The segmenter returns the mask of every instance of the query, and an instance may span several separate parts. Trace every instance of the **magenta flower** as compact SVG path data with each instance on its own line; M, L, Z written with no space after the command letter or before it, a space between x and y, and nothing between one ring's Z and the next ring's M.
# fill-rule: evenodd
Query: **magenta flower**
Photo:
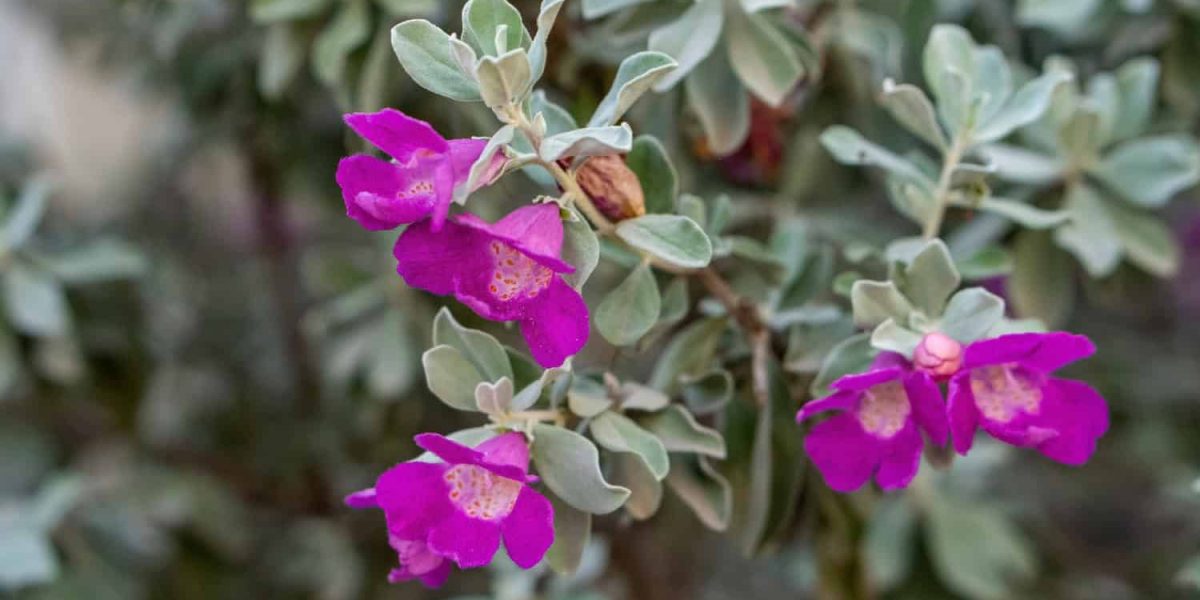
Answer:
M918 470L923 444L918 427L936 444L945 444L947 437L945 409L937 386L929 374L912 368L898 353L881 353L866 373L843 376L831 385L832 395L809 402L796 414L799 422L820 411L837 410L842 412L814 426L804 441L805 450L832 489L848 493L859 488L874 475L881 488L887 490L905 488L911 481Z
M581 295L557 275L573 272L574 268L560 259L563 229L557 205L551 203L521 207L496 223L490 224L470 214L458 215L437 233L427 221L411 225L399 238L394 247L398 272L409 285L441 295L452 294L482 317L498 321L517 321L535 359L544 367L557 367L584 346L589 334L588 310Z
M356 113L344 115L344 120L351 129L395 159L389 162L364 154L349 156L339 162L335 178L341 188L348 215L369 230L392 229L402 224L415 223L431 216L434 230L439 230L446 219L456 186L465 184L472 166L487 145L487 140L474 138L446 140L427 123L410 117L395 109L385 109L376 113ZM506 159L502 153L497 153L484 176L472 190L490 184L499 173Z
M972 343L965 348L962 369L950 381L948 404L949 421L955 450L964 456L971 447L976 429L979 425L993 437L1015 446L1035 448L1051 459L1068 465L1080 465L1087 461L1095 449L1097 441L1108 429L1108 408L1100 394L1084 382L1050 377L1051 373L1065 365L1093 354L1096 348L1087 337L1064 332L1011 334Z
M463 569L483 566L491 562L502 538L509 558L521 568L528 569L540 562L554 539L552 504L529 486L537 477L528 474L529 450L523 434L511 432L489 439L472 449L438 434L426 433L415 436L416 443L445 462L408 461L394 466L379 477L375 487L348 495L345 503L354 508L381 508L385 512L391 546L397 551L400 566L389 574L389 581L396 582L417 579L429 587L439 587L449 575L451 560Z

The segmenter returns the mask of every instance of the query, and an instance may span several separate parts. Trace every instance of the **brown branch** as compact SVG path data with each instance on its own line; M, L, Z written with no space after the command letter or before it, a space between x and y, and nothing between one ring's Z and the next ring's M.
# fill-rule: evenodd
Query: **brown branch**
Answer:
M768 404L769 382L767 365L771 355L770 338L770 331L754 302L737 294L721 275L710 266L693 272L696 277L736 320L746 335L752 349L752 383L756 404L761 408Z

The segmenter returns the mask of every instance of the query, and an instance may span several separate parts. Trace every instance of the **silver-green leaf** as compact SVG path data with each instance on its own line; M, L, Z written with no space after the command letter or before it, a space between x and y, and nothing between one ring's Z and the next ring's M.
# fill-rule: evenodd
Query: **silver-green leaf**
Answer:
M720 459L726 457L725 441L719 432L699 424L688 410L676 404L641 421L643 426L661 440L666 449L672 452L682 452L699 454Z
M686 217L675 215L663 215L651 214L619 222L616 231L617 236L630 245L676 267L697 269L707 266L711 260L713 251L712 244L708 237L697 223Z
M677 66L676 61L666 54L653 51L642 51L627 57L621 62L614 80L606 96L601 100L588 124L589 128L611 125L617 122L636 100Z
M615 288L604 299L595 310L595 324L597 329L606 340L615 345L622 346L634 343L642 337L656 322L659 314L661 299L655 278L648 264L642 262Z
M490 382L496 381L503 377L513 378L513 372L510 363L502 345L490 334L460 325L447 308L443 307L435 317L433 327L433 344L438 345L447 345L454 348L476 368L477 372Z
M459 101L476 101L481 100L477 84L460 70L458 62L451 52L450 37L438 27L423 19L414 19L397 24L391 31L393 49L402 67L416 83L430 92Z
M697 0L678 19L651 32L648 42L648 50L661 52L675 59L678 64L676 69L656 82L654 89L660 92L668 90L679 82L711 54L721 38L721 32L724 24L722 0Z
M531 448L533 460L539 475L554 494L575 508L594 514L604 514L612 512L624 504L630 494L630 489L609 484L601 474L598 451L593 443L574 431L545 424L537 424L533 428L534 441Z
M476 385L485 380L477 369L456 349L447 345L440 345L427 350L421 357L428 387L437 398L452 408L465 411L477 411L475 396Z
M623 123L619 126L589 127L552 135L543 140L540 149L540 158L547 162L553 162L566 157L579 157L628 153L632 146L632 132L628 124Z
M772 106L780 106L804 75L804 66L791 42L777 29L773 26L765 15L732 10L727 12L727 30L726 39L730 63L741 81L755 96Z
M941 321L941 331L950 337L964 344L979 340L997 323L1003 318L1005 305L1004 300L982 288L975 287L962 290L951 297Z
M599 445L611 451L636 454L645 464L657 480L663 480L669 469L667 450L659 439L627 417L616 412L606 411L590 421L589 428L592 436Z

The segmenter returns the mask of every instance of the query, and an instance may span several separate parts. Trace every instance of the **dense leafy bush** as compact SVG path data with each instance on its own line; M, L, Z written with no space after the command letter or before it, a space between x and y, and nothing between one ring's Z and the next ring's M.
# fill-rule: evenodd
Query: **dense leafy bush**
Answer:
M2 169L0 379L0 588L19 597L493 596L498 598L943 597L1166 597L1200 589L1200 522L1195 521L1196 337L1200 155L1200 7L1193 0L847 1L801 0L192 0L56 0L7 7L14 68L1 101Z

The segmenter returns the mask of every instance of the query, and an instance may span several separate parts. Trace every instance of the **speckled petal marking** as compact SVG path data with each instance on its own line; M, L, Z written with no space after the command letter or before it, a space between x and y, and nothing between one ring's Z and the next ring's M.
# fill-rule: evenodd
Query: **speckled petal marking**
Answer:
M554 273L505 243L494 240L488 245L493 261L493 271L488 287L489 292L497 299L506 302L523 297L530 299L537 297L550 283Z
M444 478L448 486L450 502L469 517L492 521L503 519L511 513L522 488L522 483L493 473L477 465L460 464L452 467L446 471Z
M986 418L995 422L1008 423L1021 413L1035 415L1039 413L1043 394L1040 386L1033 378L1013 364L1005 364L977 368L972 371L970 377L971 390L980 413Z
M863 429L875 436L883 438L892 438L903 428L910 417L912 410L906 391L900 381L894 380L874 386L864 392L856 414L857 418Z

